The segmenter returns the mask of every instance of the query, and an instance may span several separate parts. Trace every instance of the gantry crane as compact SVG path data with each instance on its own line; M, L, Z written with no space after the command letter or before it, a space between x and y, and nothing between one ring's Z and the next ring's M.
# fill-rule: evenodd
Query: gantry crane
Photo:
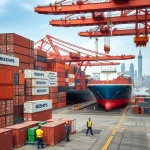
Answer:
M64 60L69 63L70 66L72 62L79 62L78 67L79 65L76 75L76 77L81 67L83 66L88 67L86 66L91 66L90 60L91 61L99 61L116 60L120 60L133 59L136 57L133 55L129 55L113 56L107 55L91 50L78 46L72 44L61 40L57 38L53 37L49 35L46 36L46 37L42 39L35 43L36 48L40 50L47 51L47 58L49 59L56 58L60 58ZM106 65L115 65L119 63L110 62ZM103 64L96 64L99 65L105 65ZM85 62L86 62L86 64L82 64ZM95 63L94 66L96 65ZM66 54L68 55L65 55ZM97 56L94 56L95 55Z

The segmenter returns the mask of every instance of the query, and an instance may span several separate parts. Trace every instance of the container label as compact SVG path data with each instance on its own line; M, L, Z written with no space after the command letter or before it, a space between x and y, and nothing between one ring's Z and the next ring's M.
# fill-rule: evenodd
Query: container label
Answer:
M51 77L57 77L57 72L47 71L45 72L47 72L47 76L48 78Z
M34 113L43 111L52 109L52 100L40 100L36 101L29 101L24 103L24 113Z
M32 95L44 95L49 94L49 88L32 88Z
M58 83L56 82L50 82L49 80L49 87L57 87L58 85Z
M51 82L58 81L57 77L50 77L49 76L48 81L53 81Z
M44 77L44 73L38 73L34 72L35 77L36 76L40 76Z
M68 77L71 78L75 78L75 75L73 74L68 74Z
M48 80L34 79L32 79L32 86L39 87L48 87Z
M25 78L32 78L43 79L47 79L47 73L45 71L31 70L26 70L24 72L25 74Z
M6 55L0 54L0 64L12 66L15 66L19 67L19 59L18 58Z

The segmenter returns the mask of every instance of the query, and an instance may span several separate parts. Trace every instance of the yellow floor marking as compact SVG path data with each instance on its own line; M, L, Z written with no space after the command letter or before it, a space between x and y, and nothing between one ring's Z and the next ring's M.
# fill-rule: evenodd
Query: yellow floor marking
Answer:
M107 149L111 142L113 138L120 126L123 121L127 111L129 107L129 104L124 110L122 114L122 116L117 124L112 132L111 136L108 138L102 149L103 150L107 150Z

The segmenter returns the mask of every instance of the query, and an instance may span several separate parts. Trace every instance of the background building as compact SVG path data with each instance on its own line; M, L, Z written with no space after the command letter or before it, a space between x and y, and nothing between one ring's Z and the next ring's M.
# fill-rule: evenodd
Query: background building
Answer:
M138 60L138 79L141 80L142 80L142 59L141 50L139 51Z
M130 75L131 77L133 83L134 81L134 64L132 63L131 62L130 67L129 71L130 69L129 73L130 71Z
M121 72L124 73L125 71L125 65L126 64L122 63L121 68Z

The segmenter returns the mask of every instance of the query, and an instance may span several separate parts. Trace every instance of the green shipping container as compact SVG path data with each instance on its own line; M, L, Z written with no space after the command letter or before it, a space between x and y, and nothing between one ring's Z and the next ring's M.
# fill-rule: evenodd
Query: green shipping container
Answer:
M36 136L29 135L28 138L28 142L33 142L37 141L37 140Z
M36 134L36 130L40 127L38 126L31 128L28 129L28 136L32 136L30 135L35 136Z
M47 123L46 121L42 121L44 122L39 122L38 124L39 126L43 125Z

